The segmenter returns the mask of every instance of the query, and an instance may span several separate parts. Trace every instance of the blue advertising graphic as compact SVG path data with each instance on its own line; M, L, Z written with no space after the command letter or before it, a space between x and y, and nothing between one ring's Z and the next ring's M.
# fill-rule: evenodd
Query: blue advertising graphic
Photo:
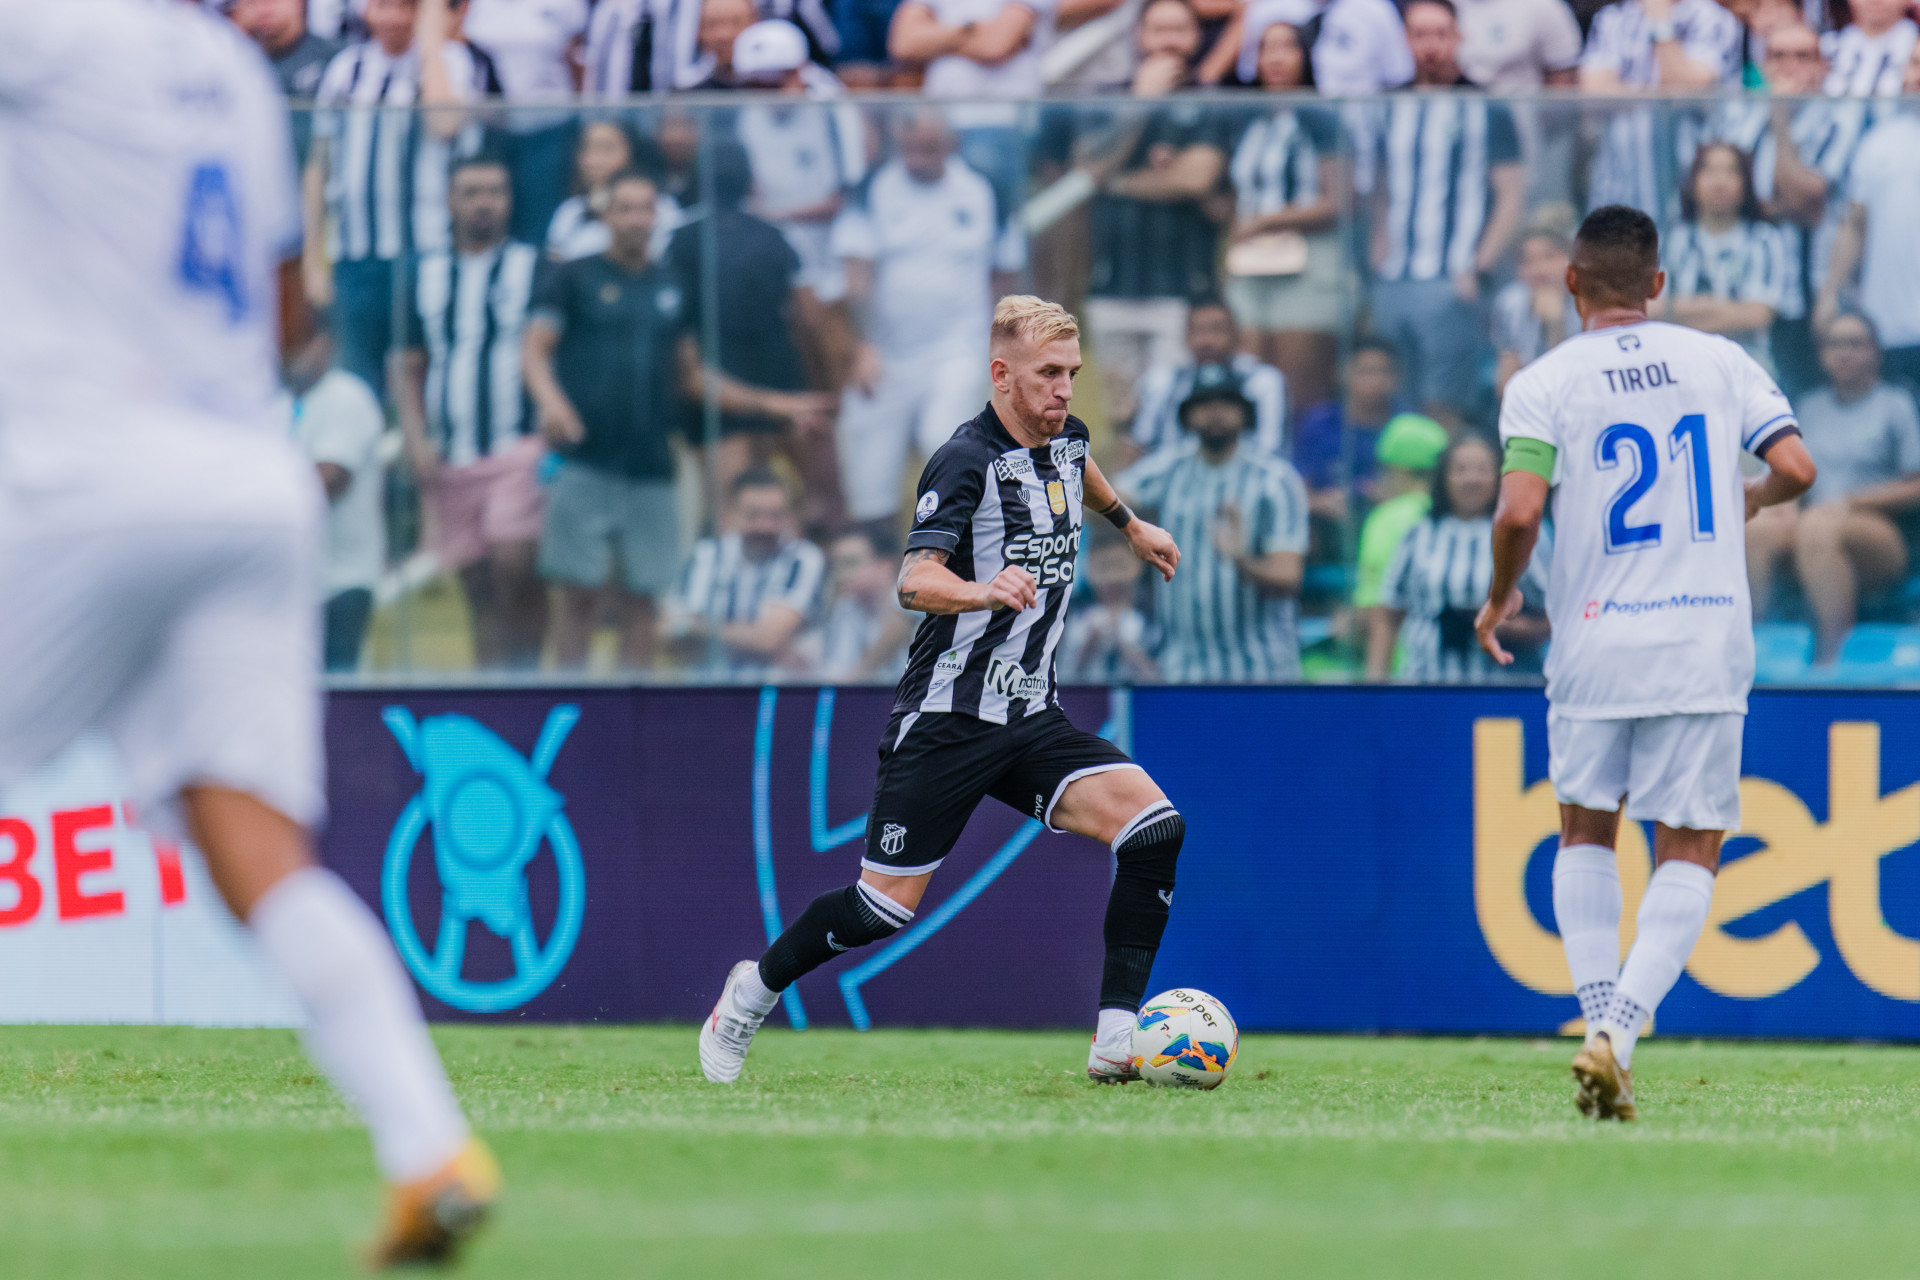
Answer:
M1141 690L1134 695L1135 753L1180 805L1189 825L1178 900L1155 979L1198 985L1221 997L1245 1028L1537 1033L1563 1029L1579 1014L1553 920L1550 875L1558 837L1558 809L1548 782L1544 697L1531 690L1310 688L1281 690ZM1715 1036L1920 1038L1920 746L1911 694L1756 693L1746 729L1741 792L1744 830L1728 840L1709 920L1684 975L1657 1015L1658 1033ZM1651 869L1649 831L1629 822L1620 833L1624 952Z
M382 906L397 948L418 981L439 1000L469 1012L495 1012L519 1006L546 988L566 965L578 938L586 896L584 862L559 793L544 780L580 712L574 705L559 705L551 709L531 758L524 758L478 721L464 715L439 715L418 722L405 707L387 707L382 718L422 780L421 790L400 814L387 845L382 872ZM428 833L442 898L436 945L428 951L415 921L407 884L422 832ZM473 981L462 974L469 926L476 921L510 944L514 974L494 981ZM544 842L557 863L560 907L544 944L538 939L529 900L527 868Z
M688 1022L705 1016L731 964L757 954L810 900L857 877L880 735L892 703L890 690L602 688L336 692L328 725L332 814L323 856L384 913L434 1018ZM1244 1029L1543 1034L1567 1028L1578 1015L1553 919L1550 879L1559 819L1546 772L1545 700L1536 689L1308 687L1067 691L1069 716L1121 739L1179 806L1188 824L1175 909L1155 974L1157 986L1196 985L1221 997ZM1658 1015L1657 1034L1920 1039L1920 746L1913 694L1822 691L1756 693L1744 745L1743 831L1729 839L1709 921L1687 970ZM1056 833L991 800L983 803L907 931L801 979L782 1010L789 1025L1083 1027L1093 1018L1112 854L1100 843ZM1631 823L1622 830L1623 950L1651 869L1649 832Z

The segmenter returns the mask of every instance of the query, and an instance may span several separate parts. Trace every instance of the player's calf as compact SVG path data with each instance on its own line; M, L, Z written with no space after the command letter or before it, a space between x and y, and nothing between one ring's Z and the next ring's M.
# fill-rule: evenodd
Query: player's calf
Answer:
M1103 929L1106 952L1099 999L1098 1023L1089 1057L1088 1075L1098 1082L1117 1082L1137 1078L1132 1051L1132 1031L1170 913L1179 854L1184 841L1184 818L1164 797L1149 804L1124 826L1111 843L1116 857L1116 873Z

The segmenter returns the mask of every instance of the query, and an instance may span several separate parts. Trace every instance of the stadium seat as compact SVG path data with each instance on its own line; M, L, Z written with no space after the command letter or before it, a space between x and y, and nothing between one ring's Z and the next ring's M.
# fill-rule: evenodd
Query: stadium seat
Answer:
M1920 681L1920 627L1885 623L1862 623L1854 627L1843 642L1834 673L1835 682L1844 684L1905 683Z
M1803 623L1779 622L1761 622L1754 625L1756 656L1756 681L1763 683L1791 683L1805 680L1814 652L1814 636L1811 627Z

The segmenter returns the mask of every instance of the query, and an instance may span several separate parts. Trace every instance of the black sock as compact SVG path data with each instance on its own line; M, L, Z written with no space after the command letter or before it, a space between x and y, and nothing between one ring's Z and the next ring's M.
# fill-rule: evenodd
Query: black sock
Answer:
M796 980L841 953L890 936L911 920L913 913L865 884L856 884L821 895L771 945L758 963L762 980L770 990L783 991Z
M1150 980L1153 963L1169 917L1178 855L1184 839L1184 819L1168 804L1139 816L1116 847L1117 869L1104 923L1106 951L1098 1008L1138 1011Z

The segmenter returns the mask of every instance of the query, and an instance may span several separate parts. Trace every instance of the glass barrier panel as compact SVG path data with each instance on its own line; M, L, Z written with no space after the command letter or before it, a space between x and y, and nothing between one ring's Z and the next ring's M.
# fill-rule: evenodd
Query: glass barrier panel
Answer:
M986 406L994 381L987 336L996 299L1028 292L1077 316L1082 364L1072 401L1096 463L1137 511L1173 531L1185 558L1171 584L1148 572L1104 521L1059 518L1067 540L1032 558L1074 602L1041 646L1068 681L1258 683L1296 680L1539 681L1550 646L1551 519L1502 640L1517 660L1500 668L1478 650L1472 620L1488 588L1502 401L1515 374L1583 329L1566 282L1574 231L1593 208L1627 203L1655 219L1667 281L1651 316L1729 337L1787 394L1823 478L1798 506L1763 512L1745 530L1760 681L1887 684L1920 678L1910 559L1920 472L1920 318L1905 286L1920 250L1887 230L1917 215L1850 184L1854 162L1920 130L1890 102L1401 92L1370 100L1243 91L1013 102L936 101L902 95L714 94L601 107L295 111L309 217L303 276L325 319L321 336L286 362L298 431L317 454L359 428L371 444L333 501L329 666L346 677L892 682L914 624L893 591L927 459ZM1737 518L1730 477L1698 470L1722 528ZM1016 557L1010 522L981 554ZM1659 468L1691 466L1686 451L1659 453Z

